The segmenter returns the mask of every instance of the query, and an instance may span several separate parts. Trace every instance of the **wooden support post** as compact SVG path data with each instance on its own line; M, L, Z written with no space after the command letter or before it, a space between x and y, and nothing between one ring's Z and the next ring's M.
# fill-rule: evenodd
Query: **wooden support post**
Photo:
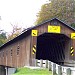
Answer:
M67 75L71 75L71 69L69 67L67 70Z
M45 68L48 68L48 60L46 60L46 64Z
M62 66L59 65L58 68L58 75L62 75Z
M6 71L6 75L8 75L8 67L5 67Z
M52 70L52 75L56 75L56 65L57 64L53 63Z
M49 63L49 71L51 71L51 61L49 61L48 65Z
M43 67L43 60L41 58L40 63L40 67Z
M34 59L36 58L36 48L37 36L37 30L32 30L32 34L31 41L31 56L30 56L32 60L31 62L33 63L31 64L32 66L36 66L35 63Z

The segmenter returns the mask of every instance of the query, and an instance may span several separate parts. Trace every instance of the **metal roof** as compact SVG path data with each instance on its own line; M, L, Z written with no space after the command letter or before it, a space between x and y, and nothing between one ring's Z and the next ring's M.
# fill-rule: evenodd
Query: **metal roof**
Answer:
M0 49L1 49L9 45L14 42L19 40L29 35L30 33L31 35L31 30L35 28L44 24L45 23L50 22L54 20L57 20L58 21L69 28L75 31L75 29L69 25L68 25L62 21L57 18L53 18L53 19L45 21L39 24L29 28L26 29L28 30L23 31L20 35L9 41L1 46Z
M35 27L39 26L43 24L51 21L56 20L63 24L65 26L66 26L71 29L75 31L75 28L74 28L71 26L62 21L57 18L53 18L49 20L47 20L39 24L34 26Z

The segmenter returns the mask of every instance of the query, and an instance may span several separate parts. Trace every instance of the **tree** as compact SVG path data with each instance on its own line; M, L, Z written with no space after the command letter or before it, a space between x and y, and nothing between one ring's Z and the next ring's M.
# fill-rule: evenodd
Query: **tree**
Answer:
M12 28L12 30L11 34L8 35L8 41L11 40L16 37L21 33L22 29L21 27L18 27L18 25L15 25L11 24Z
M74 29L75 27L75 23L72 23L71 25Z
M47 3L43 5L42 4L41 11L40 10L37 16L36 24L38 24L44 21L55 17L60 19L61 20L62 20L68 23L69 24L70 24L74 23L75 19L75 1L73 0L51 0L50 3Z
M3 44L7 42L7 39L6 32L1 31L0 34L0 46L4 45Z

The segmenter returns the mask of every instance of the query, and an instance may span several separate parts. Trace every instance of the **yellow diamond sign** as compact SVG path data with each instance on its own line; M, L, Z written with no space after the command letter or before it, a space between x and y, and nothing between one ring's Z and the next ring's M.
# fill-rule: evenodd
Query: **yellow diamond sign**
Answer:
M31 36L32 35L33 36L37 36L37 32L38 34L37 30L32 30Z
M71 39L75 39L75 33L71 33Z
M60 26L50 26L49 24L48 28L48 32L53 33L60 33Z

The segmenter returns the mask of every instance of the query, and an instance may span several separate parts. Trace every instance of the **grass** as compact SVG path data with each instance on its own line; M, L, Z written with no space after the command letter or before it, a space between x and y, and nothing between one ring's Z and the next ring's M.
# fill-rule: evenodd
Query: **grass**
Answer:
M15 74L12 75L52 75L52 72L50 71L47 70L49 69L36 69L32 70L34 69L24 68L18 68Z

